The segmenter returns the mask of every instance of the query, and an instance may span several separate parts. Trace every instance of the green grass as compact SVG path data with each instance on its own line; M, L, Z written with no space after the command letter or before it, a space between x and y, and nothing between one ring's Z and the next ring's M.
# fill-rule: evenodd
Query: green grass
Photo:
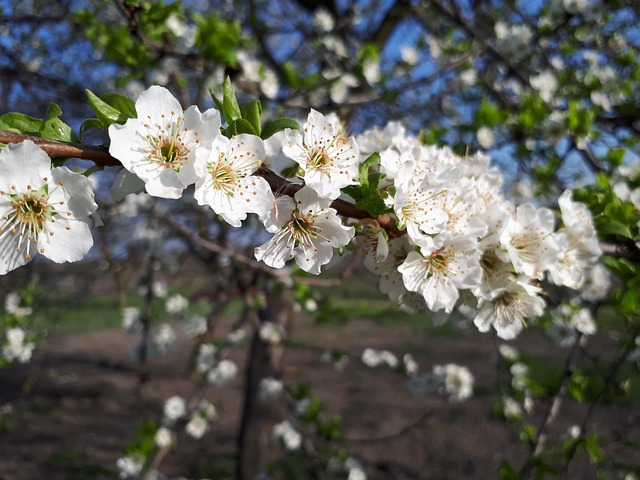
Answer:
M117 471L112 467L107 467L94 462L86 452L81 450L71 450L67 451L53 453L44 463L51 468L65 470L67 478L77 480L84 479L105 478L115 478Z
M73 302L53 302L43 305L35 304L33 308L34 313L32 317L33 327L35 331L46 331L50 334L84 333L103 329L116 328L121 325L121 313L117 299L113 297L92 296Z

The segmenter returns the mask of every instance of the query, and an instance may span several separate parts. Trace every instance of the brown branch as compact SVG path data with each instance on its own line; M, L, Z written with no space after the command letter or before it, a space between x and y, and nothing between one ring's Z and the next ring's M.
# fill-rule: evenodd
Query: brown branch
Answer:
M0 143L6 144L15 143L19 143L25 140L31 140L52 158L75 158L89 160L100 166L117 166L121 165L120 161L110 155L105 147L101 147L70 143L47 139L29 135L19 134L4 131L0 129Z
M25 140L31 140L51 157L76 158L93 161L97 166L117 166L121 165L120 161L109 154L105 147L101 147L55 141L28 135L12 133L0 130L0 144L19 143ZM274 193L278 195L287 195L293 197L296 192L301 189L302 185L294 184L284 179L262 165L255 174L266 179ZM360 220L367 218L373 218L368 213L358 208L352 203L339 199L333 201L331 205L341 216ZM386 230L390 239L403 235L404 231L398 229L394 220L388 215L380 215L376 219L380 226Z
M631 261L635 263L640 263L640 250L632 240L628 239L621 239L621 242L617 244L599 244L603 254L618 258L623 258Z

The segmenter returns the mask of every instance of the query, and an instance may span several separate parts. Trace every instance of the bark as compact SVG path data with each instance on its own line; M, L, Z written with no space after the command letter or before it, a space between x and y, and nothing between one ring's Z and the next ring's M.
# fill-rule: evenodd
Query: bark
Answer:
M281 378L284 347L282 343L275 345L260 340L259 331L257 328L252 340L246 372L245 397L239 439L239 453L237 475L238 480L252 480L265 473L268 465L279 457L280 447L272 437L273 426L284 419L286 412L286 407L282 399L270 402L264 402L259 397L260 380L268 377ZM258 312L259 323L270 322L280 325L284 328L291 324L292 313L293 289L283 286L281 290L268 293L266 308Z

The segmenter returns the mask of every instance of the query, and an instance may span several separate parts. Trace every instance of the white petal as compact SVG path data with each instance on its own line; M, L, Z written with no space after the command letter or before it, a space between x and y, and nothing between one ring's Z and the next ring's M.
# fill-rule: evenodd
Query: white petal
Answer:
M53 181L49 183L49 202L56 202L56 196L64 191L64 198L67 206L66 210L70 210L75 218L86 218L97 210L94 193L89 179L79 174L72 172L66 167L55 167L51 172ZM55 188L60 185L64 185L64 188Z
M290 238L280 237L280 233L276 233L274 237L264 244L254 249L255 258L259 261L263 261L268 265L274 268L283 268L285 264L293 255L293 243Z
M169 115L172 111L178 113L183 113L182 107L176 98L172 95L168 89L157 85L151 87L142 93L138 98L135 104L138 119L145 123L149 116L153 120L161 118L161 115Z
M89 222L81 219L77 220L73 218L69 219L57 216L54 222L48 221L39 236L37 248L40 253L57 263L80 261L87 254L93 243Z
M23 193L27 191L27 186L30 185L32 190L37 190L45 184L44 178L49 177L51 169L51 160L44 151L37 146L31 140L26 140L20 143L12 143L7 145L0 153L0 171L2 171L2 175L0 175L0 191L11 193L11 186L16 187L17 191Z

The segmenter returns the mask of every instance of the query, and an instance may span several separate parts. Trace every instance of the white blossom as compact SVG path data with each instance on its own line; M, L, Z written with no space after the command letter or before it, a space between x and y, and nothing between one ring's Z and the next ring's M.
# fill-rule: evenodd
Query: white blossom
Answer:
M418 365L417 363L411 354L407 353L403 357L402 361L407 375L412 376L416 374L418 370Z
M419 59L419 53L413 46L405 45L400 47L400 53L402 61L406 63L411 66L416 65Z
M178 396L173 396L166 400L164 406L164 417L169 423L173 423L177 420L183 417L186 413L186 405L184 399Z
M217 347L212 344L208 343L206 344L200 344L196 361L196 367L197 371L203 373L208 371L214 367L216 361Z
M218 110L210 109L203 113L194 105L184 112L180 104L166 88L153 86L140 95L136 102L137 118L128 119L124 125L113 124L109 128L111 143L109 151L111 155L118 159L126 169L144 181L146 190L150 195L166 198L180 198L184 189L196 181L194 168L195 154L200 145L212 142L220 127L220 118Z
M315 10L313 19L313 23L316 28L322 32L328 32L333 30L335 23L333 16L329 11L322 7Z
M160 427L157 431L154 438L154 442L160 449L164 449L170 446L173 441L173 436L172 431L165 427Z
M490 149L494 145L495 141L495 137L493 131L488 127L484 126L477 129L476 135L478 142L482 148L486 149Z
M266 217L265 222L268 231L275 234L270 241L254 249L256 259L274 268L283 268L287 260L294 259L300 268L312 274L319 274L321 266L327 264L333 256L333 249L347 245L355 235L354 227L343 226L336 210L330 208L331 200L327 198L319 198L315 191L308 187L304 187L295 194L294 199L284 196L277 199L275 207Z
M479 299L478 307L479 311L473 322L480 332L487 332L493 325L499 337L505 340L513 339L522 329L528 319L539 316L544 312L545 304L544 300L538 295L542 289L530 284L526 276L508 282L503 287L493 290L484 297Z
M585 282L580 293L581 297L586 300L595 302L606 298L612 286L612 278L607 268L601 264L597 264L587 271Z
M543 272L553 263L559 250L552 234L554 227L554 217L552 212L545 208L536 208L530 204L523 204L518 206L515 215L510 216L500 238L500 243L506 251L506 255L501 255L503 261L511 261L516 272L521 272L535 279L543 279Z
M133 454L122 457L117 460L116 465L119 471L119 478L124 479L133 478L137 478L141 473L146 461L142 455L137 454Z
M26 333L21 327L12 327L7 329L6 334L6 343L2 349L2 357L10 362L17 361L20 363L26 363L30 361L35 345L33 342L25 342L26 338Z
M511 397L504 397L503 400L503 415L507 418L518 418L522 417L523 410L519 402Z
M299 449L301 445L302 440L302 436L293 427L289 421L284 421L277 424L273 427L273 434L274 438L281 440L284 445L286 450L293 451Z
M272 191L264 178L253 175L267 156L262 140L255 135L242 134L229 139L221 135L217 136L209 148L201 148L196 152L195 171L197 178L194 196L200 205L209 205L217 214L222 216L228 223L236 227L241 226L241 222L247 217L247 213L255 213L262 217L272 208L274 200Z
M259 331L259 336L261 340L267 343L275 345L280 344L286 333L283 326L272 322L267 321L262 325Z
M266 377L268 378L263 378L260 382L258 395L261 401L265 402L269 402L275 400L280 397L284 390L284 385L282 381L271 377Z
M405 286L408 291L416 292L422 294L429 309L433 311L444 309L446 313L451 313L459 296L459 289L471 289L480 283L482 274L479 261L481 256L475 241L466 237L452 237L441 235L436 240L439 244L432 249L422 248L420 252L410 252L403 264L399 266L398 270L402 275Z
M172 326L166 322L152 328L149 334L150 346L151 353L164 354L174 348L177 342L177 336Z
M186 433L191 437L195 439L199 439L205 434L209 427L209 425L206 419L202 417L199 413L195 413L191 418L185 427Z
M208 372L207 377L207 382L216 385L220 386L224 385L232 380L237 374L238 368L236 364L232 361L227 359L223 359L213 368Z
M142 327L141 318L141 313L139 308L131 306L123 308L123 314L122 325L125 330L129 333L135 333L140 331Z
M399 364L399 362L395 354L387 350L379 350L371 348L368 348L364 350L361 358L363 363L370 368L374 368L381 365L386 365L392 368L396 368Z
M183 296L179 294L175 294L168 298L165 303L165 309L167 313L172 314L178 314L184 312L187 308L189 304L189 300Z
M466 367L450 363L445 365L437 365L433 367L433 372L437 375L442 375L445 379L445 390L451 401L462 401L470 398L473 394L474 377Z
M72 172L66 167L51 168L51 161L47 154L28 139L20 143L8 144L0 153L0 248L0 276L25 264L39 253L57 263L78 261L84 257L93 244L89 218L97 209L90 183L86 177Z
M346 138L340 125L333 124L322 114L312 109L304 125L302 134L296 131L289 131L287 141L283 148L284 153L299 164L304 173L303 177L306 184L317 192L320 197L334 199L340 195L340 189L346 186L356 184L357 172L357 166L359 155L358 147L353 137Z

